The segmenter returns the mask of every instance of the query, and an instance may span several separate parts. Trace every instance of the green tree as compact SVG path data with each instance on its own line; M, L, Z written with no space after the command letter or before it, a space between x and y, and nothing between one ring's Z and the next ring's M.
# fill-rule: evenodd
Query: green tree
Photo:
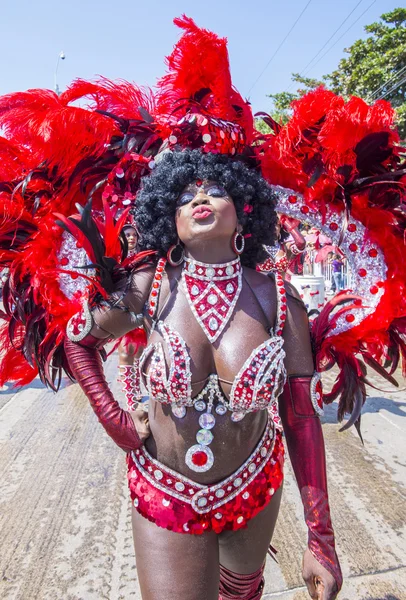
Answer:
M347 56L340 61L337 69L330 74L323 77L323 82L310 78L303 77L296 73L292 75L292 80L299 84L296 93L284 92L270 95L273 101L273 109L272 116L277 120L276 114L283 122L289 118L291 102L322 83L331 90L346 97L356 95L371 103L378 99L383 97L390 102L397 112L397 122L402 139L406 137L406 9L398 8L390 12L383 14L378 22L365 26L368 37L358 40L349 48L345 49Z

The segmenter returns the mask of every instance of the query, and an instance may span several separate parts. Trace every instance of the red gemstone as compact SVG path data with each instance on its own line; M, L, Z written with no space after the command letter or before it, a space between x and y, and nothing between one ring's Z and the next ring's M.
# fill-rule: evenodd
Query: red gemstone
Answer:
M61 265L64 266L68 265L69 263L69 262L68 258L65 257L61 259Z
M155 274L155 279L158 281L162 279L162 275L158 273Z
M376 257L378 253L378 252L375 248L371 248L373 249L370 249L368 253L370 257Z
M357 228L355 224L351 223L348 226L348 231L353 232L355 232Z
M288 199L289 203L293 204L297 203L297 198L295 196L291 195Z
M352 242L349 246L349 249L353 252L357 251L358 247L357 244L353 243Z
M380 281L378 281L377 284L378 287L381 288L384 286L384 282Z
M366 269L362 268L360 269L359 269L358 273L360 277L364 277L368 274L367 273Z
M372 286L370 289L371 294L377 294L379 290L380 289L376 286Z
M152 290L151 293L151 294L153 297L157 296L158 292L156 290Z
M309 207L308 207L305 205L303 205L300 210L301 210L302 213L307 214L309 211Z
M329 226L330 230L335 231L338 229L338 224L334 222L331 222Z
M154 288L158 288L159 286L160 285L156 282L154 282L152 286Z
M191 459L192 463L197 466L203 466L207 463L208 459L207 455L205 452L201 451L197 451L192 455Z
M353 322L355 320L355 316L352 314L348 314L346 317L346 321L349 322Z

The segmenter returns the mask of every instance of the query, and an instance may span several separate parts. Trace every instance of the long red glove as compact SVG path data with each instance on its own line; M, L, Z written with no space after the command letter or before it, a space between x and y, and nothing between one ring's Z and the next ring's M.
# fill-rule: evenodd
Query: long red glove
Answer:
M138 434L133 420L130 414L121 408L113 396L105 380L100 353L96 348L100 341L89 334L85 339L78 343L65 339L64 345L65 351L70 367L75 378L87 396L96 415L106 431L119 447L128 452L141 446L142 442Z
M328 499L326 467L324 441L320 421L313 407L310 394L310 387L311 377L294 377L289 377L279 401L279 411L283 426L292 465L299 488L303 504L305 519L308 529L308 548L318 562L332 574L340 591L342 584L342 573L335 549L334 536L330 515Z

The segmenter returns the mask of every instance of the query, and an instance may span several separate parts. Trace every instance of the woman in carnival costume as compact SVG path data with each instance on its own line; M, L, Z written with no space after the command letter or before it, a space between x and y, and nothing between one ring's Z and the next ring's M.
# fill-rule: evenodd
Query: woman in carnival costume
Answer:
M404 183L392 108L382 100L371 107L355 97L347 102L322 88L297 101L291 121L268 136L256 133L250 108L231 85L226 42L185 17L174 21L185 31L168 60L168 72L158 83L156 93L125 83L77 81L59 97L49 91L33 90L0 98L2 174L1 264L11 269L4 291L1 379L25 384L37 375L56 390L63 370L80 384L105 430L127 454L137 568L144 600L260 599L263 588L263 569L281 499L284 454L282 427L302 499L309 538L302 569L310 597L333 600L343 584L329 511L324 445L319 415L324 404L318 372L339 365L337 380L324 402L339 398L338 418L351 415L344 427L359 426L369 365L391 381L401 355L405 356L405 336ZM354 274L357 294L339 293L312 324L312 352L306 312L295 290L277 273L268 276L255 270L267 257L263 246L274 244L275 211L323 230L346 253ZM149 411L125 412L115 401L104 378L101 359L106 343L142 326L149 336L138 373L150 395ZM115 216L130 199L139 234L139 254L129 258L119 234L127 218L128 207L116 221ZM69 105L82 96L93 100L90 110Z

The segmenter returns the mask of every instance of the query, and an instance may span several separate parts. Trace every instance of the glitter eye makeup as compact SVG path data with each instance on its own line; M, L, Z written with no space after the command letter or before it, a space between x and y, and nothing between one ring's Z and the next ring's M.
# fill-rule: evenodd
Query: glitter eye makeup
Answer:
M213 197L223 197L227 196L226 190L221 186L217 184L208 184L204 185L200 179L196 184L196 190L188 190L182 193L179 197L177 202L177 206L180 207L185 205L192 201L199 191L199 190L203 189L206 195ZM201 184L198 186L197 184Z

